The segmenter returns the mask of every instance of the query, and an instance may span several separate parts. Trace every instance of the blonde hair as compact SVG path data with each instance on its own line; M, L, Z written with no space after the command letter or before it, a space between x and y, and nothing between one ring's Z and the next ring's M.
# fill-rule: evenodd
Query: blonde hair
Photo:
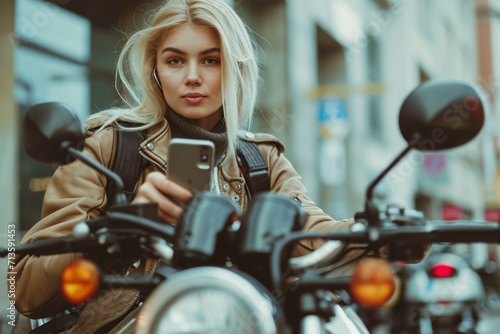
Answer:
M222 73L222 100L228 140L228 154L234 156L238 139L237 133L240 128L250 125L257 98L258 68L254 47L248 28L234 10L222 0L169 0L157 10L148 26L130 36L124 46L118 60L116 74L117 89L126 107L106 110L91 116L89 120L104 116L108 118L103 127L109 125L118 119L145 125L134 128L136 130L147 128L161 121L167 106L161 90L152 75L156 65L157 49L164 38L172 29L183 24L194 24L212 28L216 31L221 45Z

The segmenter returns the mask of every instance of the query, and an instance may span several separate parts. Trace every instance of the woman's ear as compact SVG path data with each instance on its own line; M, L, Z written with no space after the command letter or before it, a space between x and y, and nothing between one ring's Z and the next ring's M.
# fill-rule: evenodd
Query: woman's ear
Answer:
M154 68L153 73L152 73L155 80L160 88L162 88L162 85L159 79L156 68Z

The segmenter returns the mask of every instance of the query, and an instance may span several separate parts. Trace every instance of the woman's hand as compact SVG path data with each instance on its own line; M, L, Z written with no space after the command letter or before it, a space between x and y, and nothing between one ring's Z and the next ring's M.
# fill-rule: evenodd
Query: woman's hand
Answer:
M146 177L145 181L138 189L135 197L132 203L148 203L153 202L158 204L158 211L159 217L162 221L176 225L183 211L184 204L193 196L191 192L172 181L167 178L166 175L160 172L151 172Z

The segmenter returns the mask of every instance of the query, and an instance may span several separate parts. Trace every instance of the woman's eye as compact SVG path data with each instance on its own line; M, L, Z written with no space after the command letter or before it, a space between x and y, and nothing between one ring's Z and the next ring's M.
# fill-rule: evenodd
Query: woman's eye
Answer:
M177 58L171 58L167 60L167 63L171 65L180 65L182 63L181 59Z
M219 59L215 58L206 58L205 61L205 63L211 65L218 64L220 62Z

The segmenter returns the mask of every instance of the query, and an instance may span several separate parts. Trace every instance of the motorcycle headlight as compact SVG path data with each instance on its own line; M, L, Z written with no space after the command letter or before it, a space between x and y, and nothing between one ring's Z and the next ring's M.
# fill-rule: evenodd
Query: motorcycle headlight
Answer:
M167 333L171 334L192 333L250 333L254 334L284 332L283 317L279 308L274 302L272 298L257 281L238 273L225 269L214 267L198 267L177 273L159 286L149 297L144 304L137 320L136 333Z

